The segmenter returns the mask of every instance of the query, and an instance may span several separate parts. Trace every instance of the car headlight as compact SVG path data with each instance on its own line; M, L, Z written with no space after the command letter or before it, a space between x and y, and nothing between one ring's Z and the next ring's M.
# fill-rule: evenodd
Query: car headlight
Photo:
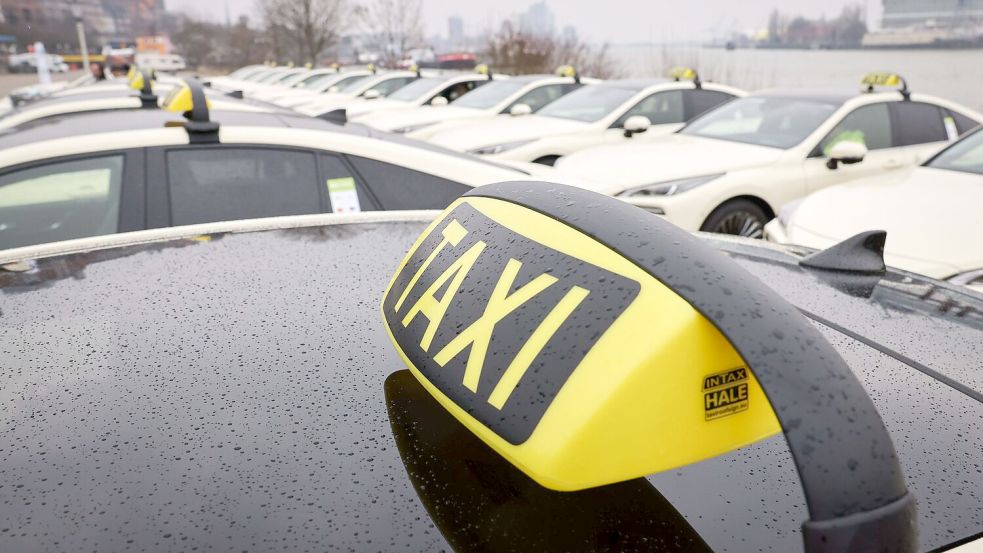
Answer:
M468 153L483 155L492 155L497 154L517 148L535 141L537 139L527 139L529 140L524 140L498 144L494 145L477 148L468 151Z
M392 132L399 134L404 134L416 131L437 124L437 121L430 122L419 124L406 126L393 129Z
M801 198L787 203L779 210L777 217L780 223L787 229L791 218L801 205L803 200Z
M634 197L657 196L673 196L687 191L723 176L725 173L712 174L660 182L628 189L618 195L621 196Z

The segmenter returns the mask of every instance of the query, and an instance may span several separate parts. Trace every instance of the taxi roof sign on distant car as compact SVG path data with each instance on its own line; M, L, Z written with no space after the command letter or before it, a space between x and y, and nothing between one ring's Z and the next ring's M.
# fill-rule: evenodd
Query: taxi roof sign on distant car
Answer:
M873 92L876 87L897 87L901 93L907 97L910 93L905 79L898 74L886 72L872 72L863 76L860 83L866 87L866 92Z
M580 77L579 73L576 68L572 65L564 65L557 68L555 72L556 75L562 77L569 77L574 78L576 83L580 83Z
M151 69L135 69L131 68L131 75L128 80L129 87L140 92L141 106L145 108L158 108L157 98L153 91L153 87L156 82L156 73Z
M696 70L689 67L677 66L670 69L669 73L669 77L676 81L683 81L685 80L692 81L697 88L699 88L701 84L700 78Z
M863 386L828 342L796 309L755 278L690 235L644 211L588 191L538 183L503 183L472 190L449 207L419 238L396 271L380 306L393 344L416 378L458 421L527 475L550 489L572 491L618 482L708 459L783 430L802 482L811 517L802 528L806 551L914 551L917 546L914 498L908 493L889 435ZM603 222L612 218L621 222L616 230Z

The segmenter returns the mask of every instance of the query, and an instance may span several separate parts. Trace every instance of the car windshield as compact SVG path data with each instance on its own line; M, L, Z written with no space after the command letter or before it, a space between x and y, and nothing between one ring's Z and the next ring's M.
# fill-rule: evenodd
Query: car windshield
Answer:
M263 69L252 66L248 66L239 69L229 74L227 77L237 79L242 78L250 74L259 72Z
M309 75L291 85L295 88L314 88L320 84L329 82L333 78L339 78L339 73L314 73L316 74Z
M422 78L416 80L409 84L400 88L388 96L390 99L409 102L416 100L428 93L435 87L439 86L446 79L438 78Z
M301 80L306 73L306 71L300 71L293 73L288 73L287 75L283 76L275 81L276 83L286 85L291 85Z
M601 85L599 86L585 86L562 97L547 105L537 112L539 115L585 122L596 122L615 110L639 92L637 89Z
M452 102L453 106L477 109L487 109L492 107L517 92L529 83L509 81L499 81L489 83L463 95Z
M748 97L732 101L700 117L678 132L684 134L786 149L793 147L801 142L836 111L838 106L834 103L798 98L764 97Z
M280 78L284 76L285 73L289 73L289 70L282 70L278 71L274 71L256 80L255 82L262 83L271 83L276 81Z
M352 93L359 89L367 81L373 77L373 75L366 75L359 78L355 79L340 87L340 92L347 93Z
M962 140L945 149L927 163L926 166L934 168L978 174L983 175L983 131L977 131Z

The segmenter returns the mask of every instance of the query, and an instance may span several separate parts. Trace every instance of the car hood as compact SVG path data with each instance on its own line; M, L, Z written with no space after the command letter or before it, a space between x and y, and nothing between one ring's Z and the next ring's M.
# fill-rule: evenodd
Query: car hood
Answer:
M371 113L359 117L359 122L381 130L391 131L395 129L430 123L439 123L447 120L467 118L482 114L482 111L468 108L463 108L452 106L431 106L427 105L401 110L399 112Z
M430 141L455 150L465 151L487 146L518 141L536 139L556 135L579 132L591 127L590 124L579 121L533 115L497 118L495 120L437 133Z
M983 221L979 216L979 207L983 200L983 176L918 166L899 181L897 176L881 176L821 190L802 201L788 222L789 242L814 247L823 248L861 232L869 230L886 230L885 261L889 264L938 278L945 278L959 272L983 268L983 243L978 238L983 236Z
M676 133L645 142L610 145L591 147L561 158L556 165L561 172L573 174L608 185L617 185L621 190L636 186L683 178L724 172L771 164L778 160L785 151L778 149L748 144L689 136Z

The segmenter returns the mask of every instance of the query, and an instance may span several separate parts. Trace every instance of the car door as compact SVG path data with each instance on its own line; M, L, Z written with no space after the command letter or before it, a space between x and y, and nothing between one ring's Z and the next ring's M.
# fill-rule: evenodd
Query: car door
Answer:
M896 146L894 136L894 122L889 101L859 106L844 116L836 126L820 140L804 161L803 165L808 193L833 185L868 176L899 170L910 165L910 156L901 148ZM840 164L834 170L827 167L827 157L833 145L841 141L854 141L863 143L869 151L862 162L849 165Z
M148 156L148 173L152 175L147 194L149 228L279 216L310 214L330 211L329 194L323 181L317 152L305 149L259 145L231 144L209 144L152 149Z
M619 116L606 132L605 137L605 143L622 143L629 140L643 140L672 132L680 128L686 119L683 91L677 89L657 92L642 99ZM623 129L626 121L636 115L648 117L651 125L646 132L634 135L630 138L625 137Z
M131 149L50 159L6 168L0 172L0 250L10 248L145 229L143 149Z

